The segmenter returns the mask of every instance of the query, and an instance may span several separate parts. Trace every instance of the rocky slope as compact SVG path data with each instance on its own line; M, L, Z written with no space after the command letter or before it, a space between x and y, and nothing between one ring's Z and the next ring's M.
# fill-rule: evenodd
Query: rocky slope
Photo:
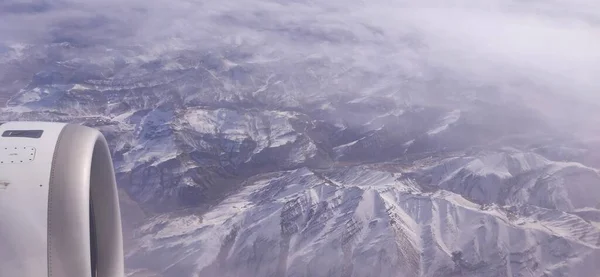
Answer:
M138 230L140 248L130 253L130 264L170 276L590 276L600 258L600 236L597 203L580 203L577 208L566 211L515 201L509 205L471 201L457 193L444 190L426 190L408 176L415 173L410 167L399 166L392 172L373 165L318 171L313 171L306 168L258 176L248 181L241 190L203 215L193 214L182 216L163 215L152 218ZM544 195L545 205L550 206L578 200L576 196L561 198ZM600 176L596 171L590 171L596 182L587 189L595 187ZM552 177L559 178L560 172Z

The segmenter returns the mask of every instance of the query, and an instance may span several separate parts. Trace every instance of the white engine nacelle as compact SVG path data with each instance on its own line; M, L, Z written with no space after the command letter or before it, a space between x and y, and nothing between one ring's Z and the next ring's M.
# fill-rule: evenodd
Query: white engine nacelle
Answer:
M11 122L0 125L0 277L124 277L123 241L117 189L112 161L106 140L100 132L91 128L73 124L38 122Z

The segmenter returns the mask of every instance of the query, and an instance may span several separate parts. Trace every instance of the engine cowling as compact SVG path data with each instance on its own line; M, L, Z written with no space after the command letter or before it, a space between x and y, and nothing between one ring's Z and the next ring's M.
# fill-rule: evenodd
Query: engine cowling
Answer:
M0 276L41 277L79 277L83 276L102 277L124 277L123 240L118 195L110 152L104 136L95 129L73 124L42 122L9 122L0 125Z

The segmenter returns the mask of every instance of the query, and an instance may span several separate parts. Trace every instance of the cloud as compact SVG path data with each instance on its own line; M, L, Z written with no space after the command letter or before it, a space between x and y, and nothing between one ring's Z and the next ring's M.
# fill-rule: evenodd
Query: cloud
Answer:
M544 5L534 6L529 5L520 9L513 4L510 10L499 8L473 8L467 7L419 8L411 12L409 21L417 23L432 48L430 53L433 60L444 63L451 68L457 68L476 77L481 77L491 82L503 80L502 75L519 75L565 92L578 91L588 96L598 94L598 85L595 80L600 72L600 26L593 20L587 20L583 17L574 17L575 11L557 15L555 11L558 7Z
M95 0L19 1L11 0L0 3L0 13L5 23L0 26L0 37L5 45L68 42L84 47L99 46L111 48L139 47L141 55L157 55L183 49L205 51L227 47L243 48L259 56L280 58L288 63L311 56L321 56L347 65L390 77L401 73L412 78L425 78L429 75L444 72L467 83L497 86L501 90L526 93L517 87L527 83L541 93L569 95L577 98L600 100L600 82L595 81L600 74L600 2L593 0L507 1L441 0L407 1L375 0L371 1L247 0L224 1L164 0L139 1Z

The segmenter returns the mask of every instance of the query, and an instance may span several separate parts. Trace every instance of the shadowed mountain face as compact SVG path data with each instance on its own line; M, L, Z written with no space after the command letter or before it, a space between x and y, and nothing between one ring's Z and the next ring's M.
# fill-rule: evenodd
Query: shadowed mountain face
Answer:
M109 141L121 189L129 276L578 276L595 274L600 257L600 162L598 129L593 120L598 114L597 87L590 77L600 63L598 39L587 35L597 32L600 15L594 12L595 2L541 4L493 1L486 8L473 1L456 1L454 8L433 0L417 4L399 1L309 3L304 1L236 1L226 4L216 1L137 2L11 1L0 4L0 15L14 25L0 27L0 98L7 103L0 111L0 120L35 120L77 122L100 129Z

